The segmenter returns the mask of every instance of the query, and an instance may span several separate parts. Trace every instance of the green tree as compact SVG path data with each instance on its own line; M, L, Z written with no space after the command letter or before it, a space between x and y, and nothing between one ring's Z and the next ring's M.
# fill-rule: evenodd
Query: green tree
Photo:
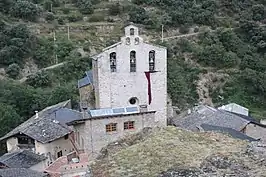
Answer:
M147 18L149 18L147 13L144 8L136 6L132 6L129 12L129 19L131 22L138 23L142 23L147 20L149 19Z
M34 4L28 1L18 0L11 8L11 13L14 17L18 17L26 20L35 21L38 17L40 13L40 9Z
M9 65L7 69L6 68L6 72L10 77L15 79L16 77L17 79L17 75L18 76L20 72L20 68L18 64L14 63L10 65Z
M0 136L4 136L5 134L13 129L20 124L22 120L21 119L19 115L12 106L5 104L0 102L0 123L1 127L0 132Z

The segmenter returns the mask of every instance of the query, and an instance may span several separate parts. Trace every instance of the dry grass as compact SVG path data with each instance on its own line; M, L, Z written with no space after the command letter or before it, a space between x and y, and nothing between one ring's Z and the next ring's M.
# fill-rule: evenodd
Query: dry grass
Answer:
M108 155L98 160L93 166L93 171L96 176L109 177L136 176L141 177L139 176L147 177L158 176L159 173L168 169L178 167L199 167L200 163L208 156L215 153L221 153L225 154L239 152L248 144L246 142L234 139L221 134L207 133L198 133L198 134L173 127L169 127L161 129L156 129L137 143L130 146L125 146L116 151L110 150ZM115 148L113 145L109 148Z

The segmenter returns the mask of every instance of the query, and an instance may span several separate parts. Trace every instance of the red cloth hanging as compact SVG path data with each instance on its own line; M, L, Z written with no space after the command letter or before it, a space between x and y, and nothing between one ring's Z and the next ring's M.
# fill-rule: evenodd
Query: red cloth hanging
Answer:
M152 100L151 89L151 83L150 76L150 72L145 72L146 77L148 82L148 100L150 106Z

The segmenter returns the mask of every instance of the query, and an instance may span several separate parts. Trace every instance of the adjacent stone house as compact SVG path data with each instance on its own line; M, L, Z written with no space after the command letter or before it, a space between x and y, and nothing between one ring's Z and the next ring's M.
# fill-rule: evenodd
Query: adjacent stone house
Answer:
M89 156L95 157L99 153L102 148L112 142L116 141L122 137L134 133L141 131L145 127L152 127L156 126L155 117L155 111L142 110L135 106L135 107L116 108L92 110L89 110L86 118L74 121L69 123L69 125L73 125L76 133L76 141L80 150L84 150Z
M12 168L23 168L30 169L36 171L43 172L47 165L48 158L42 155L39 155L29 150L23 149L25 150L17 150L13 152L7 153L0 157L0 162L1 166L0 167L1 169Z
M83 115L77 111L71 110L70 100L63 102L46 108L29 119L17 127L0 139L2 141L6 141L7 147L7 152L12 152L21 149L28 149L37 154L43 155L48 158L47 165L50 165L54 160L75 150L75 145L73 136L73 132L72 128L67 126L65 123L77 119Z
M260 141L266 144L266 125L262 124L255 119L247 115L246 109L217 109L209 106L201 105L196 107L191 111L189 111L188 115L184 117L180 118L176 118L172 120L171 124L175 126L181 127L193 131L215 131L229 134L233 137L237 138L244 139L251 141ZM237 108L241 108L241 106L237 106ZM228 111L231 110L232 112ZM232 104L235 105L237 104Z

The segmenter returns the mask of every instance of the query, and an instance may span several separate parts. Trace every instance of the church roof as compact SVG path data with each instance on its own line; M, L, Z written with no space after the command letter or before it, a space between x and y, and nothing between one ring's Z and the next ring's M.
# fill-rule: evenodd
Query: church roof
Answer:
M78 88L80 88L88 85L93 84L93 75L92 70L87 71L85 72L86 76L78 81Z

